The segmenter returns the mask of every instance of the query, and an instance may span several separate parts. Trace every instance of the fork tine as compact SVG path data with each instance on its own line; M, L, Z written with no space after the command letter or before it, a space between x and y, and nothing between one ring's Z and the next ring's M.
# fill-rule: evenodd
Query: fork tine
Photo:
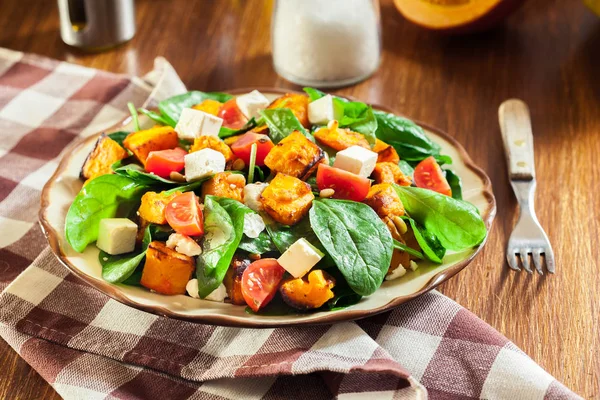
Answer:
M554 274L555 272L555 260L552 248L548 247L548 248L544 249L545 259L547 267L548 272Z
M515 253L509 249L508 248L506 257L510 268L516 271L520 271L521 270L518 264L517 257Z
M533 272L530 266L528 254L528 250L526 249L520 249L519 252L521 261L525 270L529 273L533 273Z
M542 250L540 249L536 249L532 250L532 255L533 263L537 271L540 275L543 275L543 273L541 261L541 254Z

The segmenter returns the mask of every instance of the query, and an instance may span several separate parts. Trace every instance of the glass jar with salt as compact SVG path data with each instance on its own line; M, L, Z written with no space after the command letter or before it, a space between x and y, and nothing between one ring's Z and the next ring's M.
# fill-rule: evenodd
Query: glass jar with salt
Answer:
M375 72L380 62L381 50L380 17L378 0L276 0L272 22L272 48L274 67L278 74L287 80L300 85L318 87L337 87L349 85L365 79Z

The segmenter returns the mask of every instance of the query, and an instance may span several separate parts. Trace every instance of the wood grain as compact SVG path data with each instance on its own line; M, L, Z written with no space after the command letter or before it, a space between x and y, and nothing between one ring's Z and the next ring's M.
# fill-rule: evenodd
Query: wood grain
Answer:
M600 190L600 166L596 157L600 152L600 20L576 0L530 0L499 29L474 36L446 37L422 30L400 18L389 0L382 0L384 49L381 67L371 79L338 92L392 107L404 114L439 127L457 138L491 177L498 203L498 216L484 252L466 270L439 288L511 339L546 370L585 398L599 397L600 297L599 251L600 223L598 194ZM106 53L87 54L63 45L58 35L58 17L55 1L3 0L0 16L0 46L39 54L110 71L139 75L151 68L154 57L163 56L170 60L190 88L216 90L246 86L296 87L278 77L272 67L269 47L271 2L255 0L186 1L138 0L137 7L138 33L131 42ZM552 242L557 260L557 274L543 277L508 271L504 261L504 248L516 216L516 202L509 186L496 109L505 98L521 98L530 106L535 142L537 182L536 211ZM0 398L59 398L3 341L0 345L0 360L5 367L0 374Z

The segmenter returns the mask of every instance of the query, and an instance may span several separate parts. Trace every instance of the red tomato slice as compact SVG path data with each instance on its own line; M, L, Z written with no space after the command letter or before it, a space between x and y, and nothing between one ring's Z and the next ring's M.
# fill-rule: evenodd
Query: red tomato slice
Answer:
M276 259L270 258L266 258L255 261L248 266L243 273L242 277L241 288L243 296L246 302L251 309L256 312L261 308L268 304L272 299L277 291L285 271L277 261Z
M414 180L417 187L429 189L448 196L452 195L451 189L441 168L432 155L419 163L414 170Z
M256 165L260 166L264 166L264 160L269 152L274 146L274 145L270 138L266 135L253 132L247 132L239 137L231 146L232 151L236 156L244 161L248 166L250 161L251 148L254 143L257 143Z
M150 172L164 178L169 178L171 172L180 172L184 167L184 157L187 153L183 148L175 148L175 149L156 151L150 152L147 158L145 168L147 172Z
M240 129L245 125L248 120L243 114L237 105L236 98L229 100L222 105L217 115L218 117L223 119L223 127L234 129Z
M193 192L186 192L176 197L167 204L165 211L165 216L168 223L175 231L181 234L189 236L199 236L204 233L203 216L199 203L198 198Z
M330 188L335 190L333 197L337 199L342 199L351 200L359 202L365 199L371 186L370 180L360 176L341 169L332 167L326 164L319 164L316 179L319 190Z

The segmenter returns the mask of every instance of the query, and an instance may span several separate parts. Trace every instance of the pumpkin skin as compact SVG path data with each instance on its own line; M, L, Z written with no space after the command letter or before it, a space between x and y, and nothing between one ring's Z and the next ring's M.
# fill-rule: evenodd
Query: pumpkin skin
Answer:
M444 0L440 1L426 0L394 0L394 4L400 13L408 20L424 28L438 32L452 35L473 33L488 30L495 27L523 4L527 0Z

